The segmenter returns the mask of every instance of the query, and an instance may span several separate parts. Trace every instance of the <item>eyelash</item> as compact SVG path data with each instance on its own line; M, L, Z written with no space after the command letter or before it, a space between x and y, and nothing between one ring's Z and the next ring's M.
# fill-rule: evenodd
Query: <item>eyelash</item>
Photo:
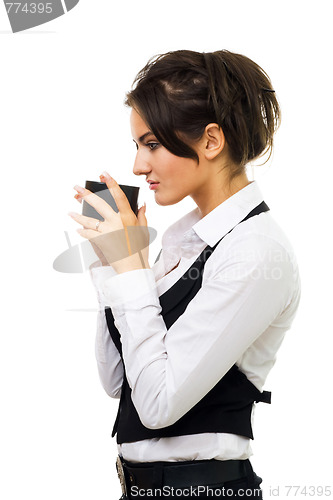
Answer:
M152 143L147 143L146 146L152 151L154 151L159 145L159 143L155 142L150 142Z
M148 147L151 151L154 151L160 144L157 142L152 142L144 144L144 146ZM140 149L139 148L137 144L135 143L136 150Z

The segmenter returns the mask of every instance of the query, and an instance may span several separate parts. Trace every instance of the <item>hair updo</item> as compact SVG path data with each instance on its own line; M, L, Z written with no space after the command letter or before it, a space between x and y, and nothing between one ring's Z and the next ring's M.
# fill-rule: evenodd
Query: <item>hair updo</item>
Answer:
M176 156L198 160L198 155L186 141L191 142L200 140L208 123L217 123L223 130L228 147L229 156L236 169L230 172L231 179L241 173L248 162L268 152L270 157L273 145L273 136L280 123L280 108L269 78L262 68L245 56L224 50L208 53L203 53L187 50L177 50L153 57L137 75L133 83L132 89L126 96L125 104L135 109L140 114L160 143Z

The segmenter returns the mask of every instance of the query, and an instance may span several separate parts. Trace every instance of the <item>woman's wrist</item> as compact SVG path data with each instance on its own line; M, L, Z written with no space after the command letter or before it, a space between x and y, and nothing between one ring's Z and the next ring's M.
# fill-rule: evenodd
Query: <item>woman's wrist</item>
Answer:
M134 270L145 269L150 269L149 262L148 264L147 260L143 257L141 251L134 254L118 261L114 262L110 264L118 274Z

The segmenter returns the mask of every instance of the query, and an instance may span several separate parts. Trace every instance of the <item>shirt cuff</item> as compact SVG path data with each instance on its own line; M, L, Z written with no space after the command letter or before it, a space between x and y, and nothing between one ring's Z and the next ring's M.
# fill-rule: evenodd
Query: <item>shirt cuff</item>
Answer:
M116 271L110 266L103 266L100 261L93 263L89 268L90 276L93 284L95 288L100 309L104 310L108 306L108 302L103 292L103 285L105 281L113 276L117 275Z
M116 276L106 278L102 286L102 292L108 305L113 309L111 310L117 309L118 312L123 312L127 309L139 309L147 305L160 305L159 301L154 273L152 269L138 269L114 275Z

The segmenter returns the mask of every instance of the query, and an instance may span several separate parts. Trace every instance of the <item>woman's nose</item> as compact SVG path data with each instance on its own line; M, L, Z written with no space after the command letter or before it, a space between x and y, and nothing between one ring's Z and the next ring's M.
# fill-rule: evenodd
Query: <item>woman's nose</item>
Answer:
M150 172L151 170L151 168L148 163L143 160L138 154L135 159L133 169L133 173L136 175L144 175Z

